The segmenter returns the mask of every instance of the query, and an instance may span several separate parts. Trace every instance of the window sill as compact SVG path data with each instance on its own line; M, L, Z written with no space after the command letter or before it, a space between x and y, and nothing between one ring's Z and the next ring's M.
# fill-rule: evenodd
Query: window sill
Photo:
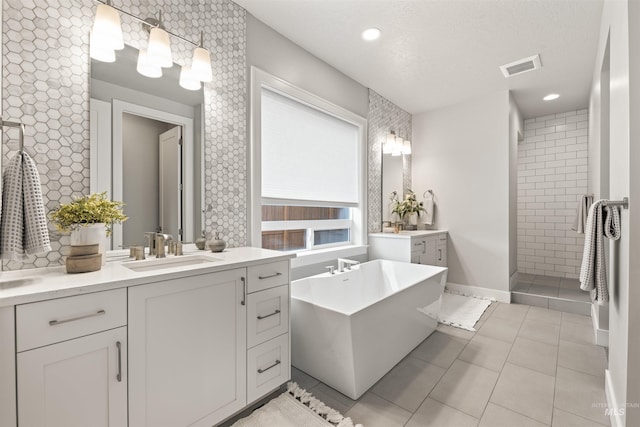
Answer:
M364 245L350 245L348 246L344 246L300 252L297 253L297 257L291 260L291 267L296 268L335 260L338 258L363 255L367 254L367 250L368 246Z

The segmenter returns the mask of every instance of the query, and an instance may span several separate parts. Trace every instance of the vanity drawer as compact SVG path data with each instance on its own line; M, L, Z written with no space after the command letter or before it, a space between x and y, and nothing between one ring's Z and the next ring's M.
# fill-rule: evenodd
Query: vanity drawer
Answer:
M247 298L247 347L250 348L289 331L289 285L284 285L262 291L249 294Z
M126 288L118 289L21 305L16 306L16 327L17 351L19 352L90 334L126 325L127 320Z
M289 348L289 334L284 334L280 336L248 350L247 355L247 404L251 403L257 399L265 395L290 379Z
M289 283L289 260L277 262L248 267L248 285L247 292L250 293L260 291Z

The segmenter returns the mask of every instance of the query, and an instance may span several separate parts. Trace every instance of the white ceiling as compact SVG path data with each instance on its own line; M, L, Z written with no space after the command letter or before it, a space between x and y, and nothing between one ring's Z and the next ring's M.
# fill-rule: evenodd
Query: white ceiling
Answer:
M289 39L365 86L371 88L410 113L419 113L439 108L503 89L511 89L525 119L587 107L599 34L603 0L233 0L251 14ZM498 66L537 54L541 55L542 69L505 79ZM381 38L373 42L364 42L359 33L369 27L379 27L382 31ZM542 102L542 96L556 91L562 96L554 102Z

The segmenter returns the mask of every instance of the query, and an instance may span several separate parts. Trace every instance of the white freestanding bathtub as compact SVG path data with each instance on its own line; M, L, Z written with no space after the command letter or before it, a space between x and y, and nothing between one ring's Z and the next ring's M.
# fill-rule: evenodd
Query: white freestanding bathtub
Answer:
M436 329L441 296L446 282L447 268L383 260L376 260L354 266L351 271L321 274L292 282L291 296L292 336L292 364L296 367L353 399L357 399L412 350ZM433 317L427 315L418 309L426 307Z

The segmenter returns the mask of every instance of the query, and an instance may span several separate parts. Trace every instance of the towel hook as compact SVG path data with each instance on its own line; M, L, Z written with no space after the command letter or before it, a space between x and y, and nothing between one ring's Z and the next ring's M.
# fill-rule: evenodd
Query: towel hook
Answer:
M25 127L24 123L21 122L7 121L0 119L0 126L13 127L18 127L19 129L19 153L23 153L24 149L24 137Z
M434 194L432 189L430 189L426 190L423 194L423 199L427 198L426 197L426 195L428 192L431 196L431 198L434 198Z

